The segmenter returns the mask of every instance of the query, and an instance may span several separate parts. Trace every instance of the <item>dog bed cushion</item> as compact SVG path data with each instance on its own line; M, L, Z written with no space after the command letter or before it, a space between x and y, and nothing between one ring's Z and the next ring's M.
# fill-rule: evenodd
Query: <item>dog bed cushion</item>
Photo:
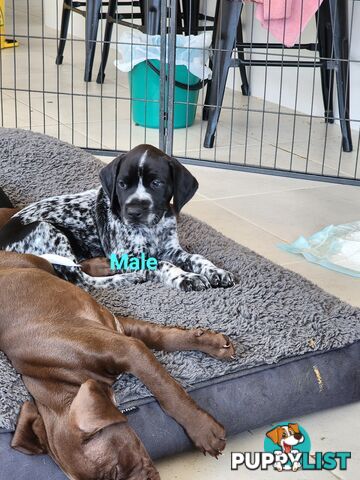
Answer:
M300 276L277 265L225 237L207 225L187 215L180 215L179 235L182 245L190 251L204 255L219 266L232 271L236 277L236 285L229 289L214 289L203 292L184 293L153 283L90 292L113 312L167 325L210 328L228 334L237 346L237 359L232 362L222 362L198 352L155 353L159 360L201 405L224 424L230 435L271 422L355 401L360 399L360 379L357 367L360 354L360 310L342 302ZM103 164L86 152L45 135L14 129L0 129L0 185L17 207L52 195L78 192L99 186L98 173ZM192 445L182 429L163 412L143 384L130 375L121 375L114 386L117 401L154 459L188 449ZM9 449L8 445L21 404L30 397L21 380L4 355L0 351L0 427L3 433L0 437L0 464L9 470L4 479L63 478L49 459L30 458Z

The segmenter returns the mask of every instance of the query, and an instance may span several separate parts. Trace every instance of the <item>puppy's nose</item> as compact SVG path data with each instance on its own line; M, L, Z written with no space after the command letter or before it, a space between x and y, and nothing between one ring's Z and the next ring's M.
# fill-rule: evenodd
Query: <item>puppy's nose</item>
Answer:
M143 213L143 208L140 206L128 205L126 211L128 217L134 220L139 220L141 217Z
M296 440L300 440L302 438L302 434L300 433L296 433L295 432L294 437Z

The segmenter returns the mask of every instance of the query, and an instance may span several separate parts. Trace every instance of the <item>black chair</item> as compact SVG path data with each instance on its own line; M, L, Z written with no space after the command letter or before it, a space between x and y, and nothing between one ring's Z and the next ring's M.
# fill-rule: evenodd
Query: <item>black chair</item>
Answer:
M85 37L86 47L85 68L84 79L86 82L91 81L92 71L95 52L99 20L107 18L107 13L102 11L103 7L108 7L110 2L106 1L98 0L82 1L64 0L63 5L61 24L60 36L56 60L56 64L59 65L63 63L63 55L67 37L69 23L71 12L74 12L83 16L86 20ZM144 23L144 12L143 5L146 0L128 1L123 1L119 0L118 2L122 7L131 6L140 8L140 12L127 12L119 14L119 24L121 19L122 23L133 28L133 23L126 22L126 19L140 19Z
M212 59L213 77L208 87L203 114L203 118L208 121L204 147L213 148L216 130L221 110L229 68L239 66L242 80L242 90L245 95L249 93L245 66L309 67L314 69L314 65L321 68L321 80L326 122L334 123L333 99L334 72L336 72L339 114L342 134L342 146L345 153L353 150L352 144L349 114L349 49L348 26L348 11L341 0L324 0L317 14L317 23L318 43L300 44L300 48L319 52L319 60L315 61L251 60L245 59L244 49L263 48L282 49L283 45L275 43L244 43L242 34L241 15L243 4L243 0L218 0L215 17L215 26L212 46L214 51ZM238 53L238 59L231 59L235 47ZM299 45L295 45L292 49L299 49Z

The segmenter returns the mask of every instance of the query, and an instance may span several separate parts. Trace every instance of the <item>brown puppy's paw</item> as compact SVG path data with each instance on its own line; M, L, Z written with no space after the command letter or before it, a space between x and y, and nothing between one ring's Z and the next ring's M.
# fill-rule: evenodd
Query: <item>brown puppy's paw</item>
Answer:
M194 333L199 350L200 350L218 359L228 360L232 360L236 358L235 348L228 336L210 331L211 330L195 329Z
M110 276L115 275L116 271L110 269L110 264L108 259L104 257L97 257L89 259L80 262L81 270L88 275L95 277L99 277Z
M153 469L150 470L146 472L145 471L144 480L160 480L160 476L157 470Z
M197 413L196 418L192 420L192 423L190 428L186 430L196 447L204 453L205 456L207 453L216 458L221 455L226 445L225 435L226 435L224 427L220 424L210 415L204 411L199 409Z

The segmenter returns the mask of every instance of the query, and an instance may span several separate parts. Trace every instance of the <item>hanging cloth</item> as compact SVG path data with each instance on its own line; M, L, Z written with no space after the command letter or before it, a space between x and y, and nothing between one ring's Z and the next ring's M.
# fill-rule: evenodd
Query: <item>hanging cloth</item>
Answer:
M272 35L279 41L288 47L293 46L297 41L308 23L319 8L323 0L251 0L257 4L256 13L256 17L264 28L269 30Z

